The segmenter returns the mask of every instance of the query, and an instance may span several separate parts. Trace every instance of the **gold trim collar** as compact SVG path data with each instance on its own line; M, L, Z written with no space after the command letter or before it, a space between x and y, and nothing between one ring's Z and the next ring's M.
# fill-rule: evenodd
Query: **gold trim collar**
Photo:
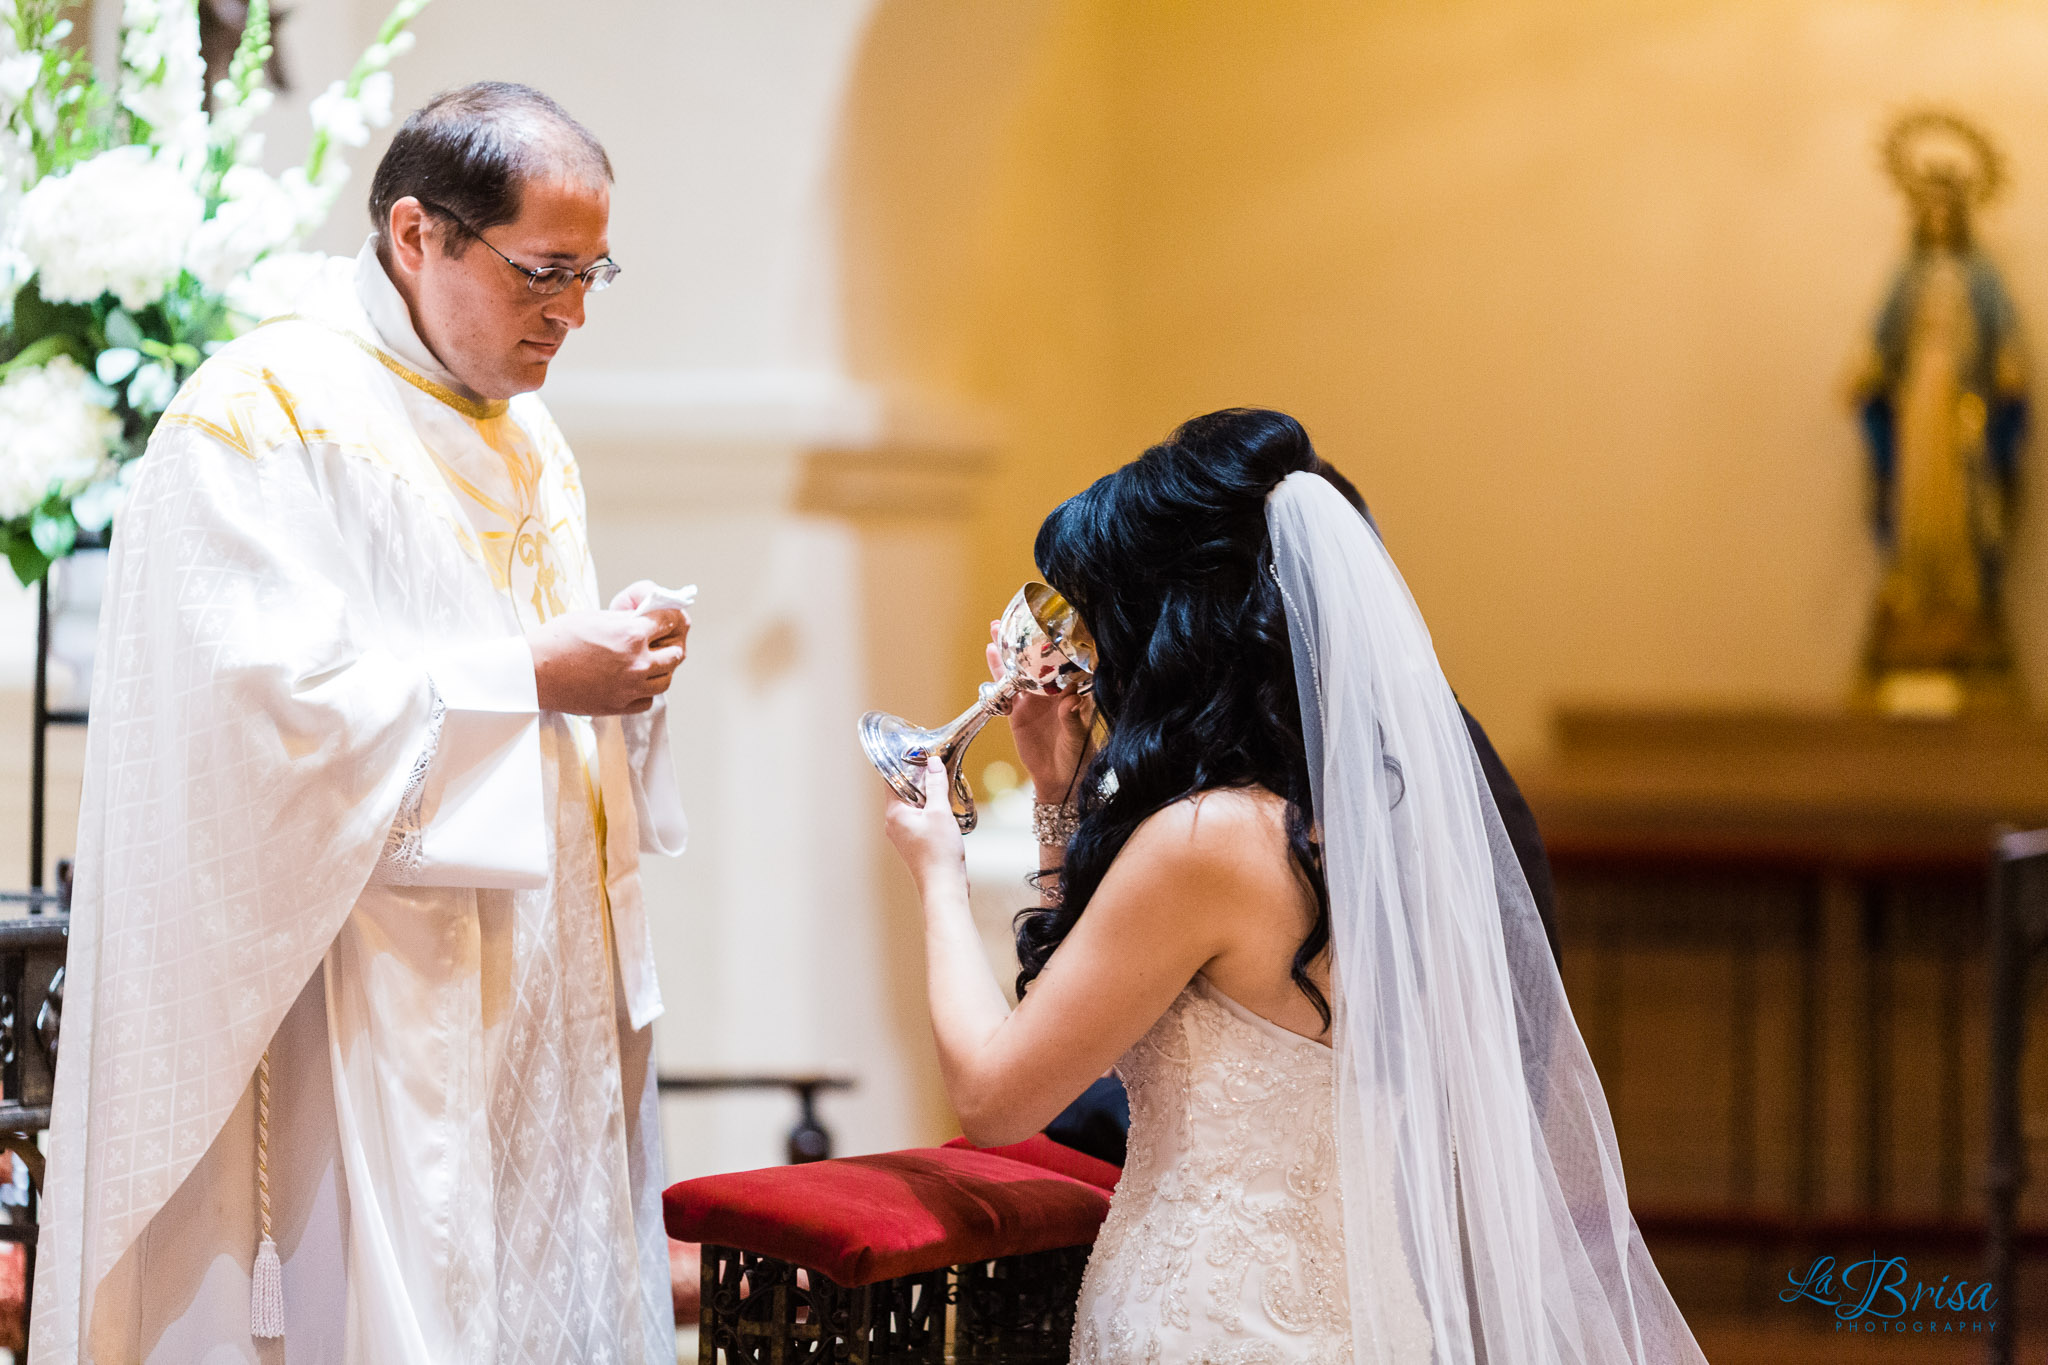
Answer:
M412 370L392 355L357 335L344 332L348 337L395 375L474 421L485 421L503 416L509 408L508 400L489 401L470 399Z

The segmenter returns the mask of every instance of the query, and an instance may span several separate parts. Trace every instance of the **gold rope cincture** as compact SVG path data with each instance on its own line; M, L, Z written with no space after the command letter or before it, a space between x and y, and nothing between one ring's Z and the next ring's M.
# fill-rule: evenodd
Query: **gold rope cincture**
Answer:
M269 1174L268 1165L270 1060L267 1048L259 1061L257 1072L257 1128L256 1161L260 1240L252 1269L251 1336L261 1339L278 1339L285 1335L281 1262L273 1237Z

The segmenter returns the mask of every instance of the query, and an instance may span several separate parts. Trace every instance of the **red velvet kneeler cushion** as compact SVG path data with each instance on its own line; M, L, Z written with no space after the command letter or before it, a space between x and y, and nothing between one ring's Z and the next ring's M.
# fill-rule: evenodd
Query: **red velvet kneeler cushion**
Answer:
M955 1138L944 1145L949 1149L964 1149L986 1152L1057 1172L1113 1192L1122 1173L1122 1168L1067 1146L1041 1133L1017 1143L985 1148L974 1148L965 1137Z
M822 1273L841 1286L852 1287L957 1264L1092 1243L1110 1203L1103 1189L1047 1168L969 1148L927 1148L739 1172L678 1182L664 1194L665 1223L671 1238L731 1247L776 1258Z

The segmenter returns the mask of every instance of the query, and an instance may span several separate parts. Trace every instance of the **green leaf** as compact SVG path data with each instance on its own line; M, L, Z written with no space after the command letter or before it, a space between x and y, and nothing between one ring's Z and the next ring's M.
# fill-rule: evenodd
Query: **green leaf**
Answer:
M105 325L105 333L109 346L131 349L141 349L144 339L142 329L133 316L124 309L117 306L109 311Z
M37 547L33 538L18 522L0 530L0 553L4 553L19 582L24 586L32 586L46 575L52 560Z
M44 336L25 347L11 359L0 366L0 379L18 368L25 369L42 365L58 354L66 354L82 362L86 357L86 348L77 338L64 334Z
M32 283L19 291L15 299L13 317L6 334L12 344L3 352L10 357L26 347L49 337L62 335L74 338L80 343L78 354L81 362L97 349L92 340L99 329L92 309L88 305L48 303Z
M51 503L47 502L32 514L30 524L30 536L36 549L48 560L55 560L69 553L76 544L78 528L67 507L59 504L57 510L51 510Z
M119 384L133 373L141 361L140 351L127 347L112 347L100 353L95 362L95 373L100 382L110 386Z

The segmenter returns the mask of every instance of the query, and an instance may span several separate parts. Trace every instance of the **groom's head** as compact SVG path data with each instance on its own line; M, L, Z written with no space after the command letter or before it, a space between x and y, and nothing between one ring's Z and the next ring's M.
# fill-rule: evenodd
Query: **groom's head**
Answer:
M545 94L526 86L486 81L443 93L412 114L400 128L374 174L369 202L381 261L407 302L418 335L456 379L483 399L499 399L538 389L563 339L584 322L584 294L609 282L607 227L611 165L599 142Z

